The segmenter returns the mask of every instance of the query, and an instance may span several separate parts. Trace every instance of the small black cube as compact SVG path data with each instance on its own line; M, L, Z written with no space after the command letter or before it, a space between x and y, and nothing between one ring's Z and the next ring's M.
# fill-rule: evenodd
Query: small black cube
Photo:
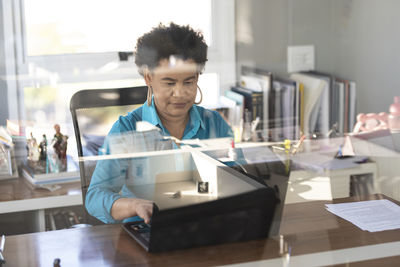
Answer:
M209 191L209 182L198 181L197 184L197 189L198 193L208 193Z

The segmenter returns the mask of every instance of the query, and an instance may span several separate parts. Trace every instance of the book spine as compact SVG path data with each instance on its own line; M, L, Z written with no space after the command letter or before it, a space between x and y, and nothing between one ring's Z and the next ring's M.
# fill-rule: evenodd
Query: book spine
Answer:
M248 111L253 112L252 94L251 90L249 90L239 87L232 87L231 89L232 91L240 94L244 96L244 108L250 110ZM252 114L251 117L253 116ZM245 119L244 117L242 118ZM244 116L244 114L242 115Z
M349 128L348 126L349 124L349 83L347 80L345 83L345 98L344 109L345 107L344 114L344 132L347 133Z
M305 134L304 129L304 84L300 83L299 87L300 101L299 99L300 104L299 105L300 123L300 133L301 135Z
M255 91L252 95L252 105L253 109L252 112L253 116L252 119L255 120L258 116L262 122L263 116L263 93L255 93Z

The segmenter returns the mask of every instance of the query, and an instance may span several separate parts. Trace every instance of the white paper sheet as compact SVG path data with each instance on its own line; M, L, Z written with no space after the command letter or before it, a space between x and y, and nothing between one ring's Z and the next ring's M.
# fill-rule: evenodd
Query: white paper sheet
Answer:
M388 200L376 200L356 202L336 204L326 204L327 210L340 217L351 222L363 230L366 230L372 232L382 231L396 229L400 228L400 206Z

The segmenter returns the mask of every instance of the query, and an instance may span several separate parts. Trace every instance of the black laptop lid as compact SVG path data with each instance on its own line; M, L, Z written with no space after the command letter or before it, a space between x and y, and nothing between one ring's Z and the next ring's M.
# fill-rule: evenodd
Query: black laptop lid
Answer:
M210 245L249 240L267 237L273 217L276 204L277 203L274 190L268 187L264 187L249 192L204 203L166 210L154 211L151 225L150 242L148 249L151 252L156 252Z

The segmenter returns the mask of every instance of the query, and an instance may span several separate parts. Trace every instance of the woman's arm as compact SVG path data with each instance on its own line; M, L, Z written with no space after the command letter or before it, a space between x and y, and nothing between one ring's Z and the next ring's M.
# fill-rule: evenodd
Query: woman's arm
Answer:
M145 223L149 223L152 214L153 206L153 202L148 200L135 198L118 198L113 204L111 208L111 216L116 220L122 220L134 216L138 216L144 219Z

